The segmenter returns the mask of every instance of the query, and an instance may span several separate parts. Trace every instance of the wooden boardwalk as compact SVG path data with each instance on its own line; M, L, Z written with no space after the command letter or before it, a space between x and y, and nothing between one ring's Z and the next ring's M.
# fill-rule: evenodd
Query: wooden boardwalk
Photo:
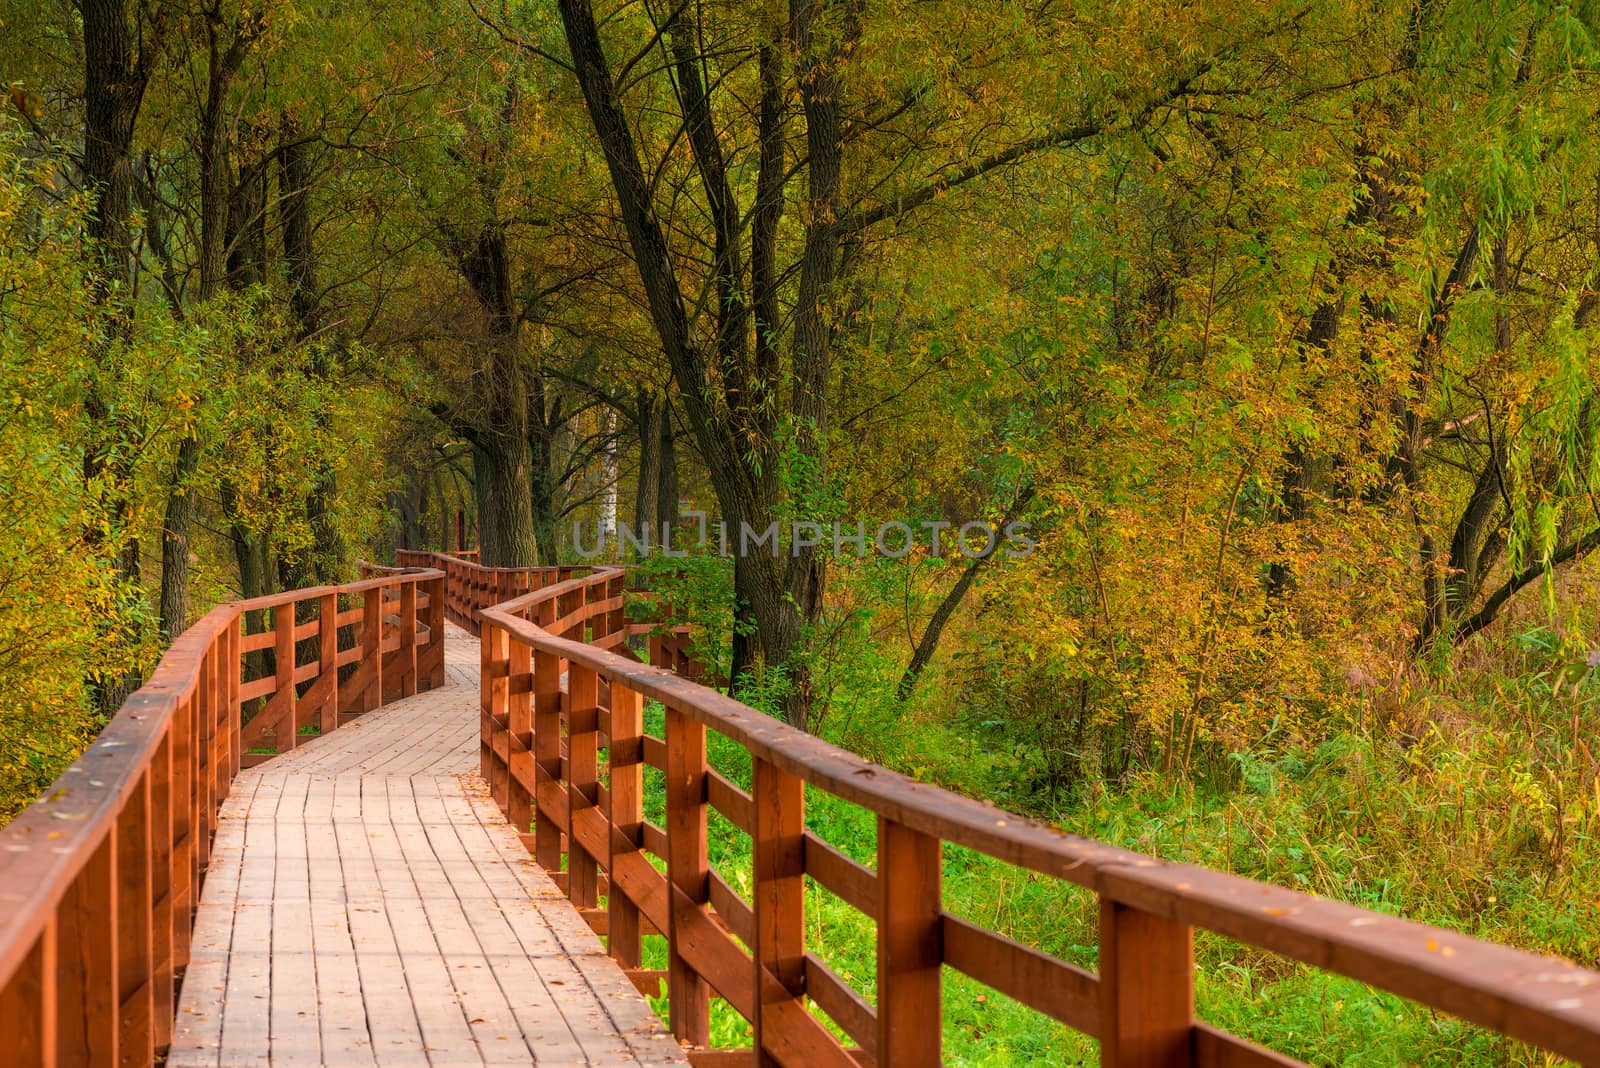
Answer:
M194 935L193 957L182 986L169 1066L281 1065L686 1064L682 1051L579 915L531 859L476 775L479 739L478 644L460 629L448 628L444 688L399 701L239 776L222 811Z

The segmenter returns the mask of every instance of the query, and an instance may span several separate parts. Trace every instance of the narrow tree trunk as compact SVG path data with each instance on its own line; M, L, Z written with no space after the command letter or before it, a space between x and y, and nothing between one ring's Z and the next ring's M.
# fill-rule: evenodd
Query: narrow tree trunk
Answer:
M182 633L189 623L189 584L192 531L198 510L198 501L192 481L198 470L201 450L197 437L191 431L180 441L176 456L164 515L162 549L162 566L159 602L159 616L164 638L169 642Z
M199 281L195 302L203 307L217 295L226 275L230 180L227 99L233 76L248 47L249 37L243 34L225 51L217 37L217 24L206 21L208 52L207 98L201 115L200 162L200 234ZM168 642L181 633L188 623L191 543L198 507L193 483L199 469L202 452L195 425L189 425L180 441L170 479L163 525L159 619Z
M326 381L334 372L339 339L319 336L325 326L316 269L317 265L311 204L311 171L303 134L295 120L286 115L282 121L279 153L282 241L290 288L289 303L300 341L311 343L308 373L316 381ZM335 584L343 574L344 547L332 517L332 505L338 491L335 473L319 451L315 458L315 479L303 505L313 538L309 560L296 560L300 586L313 579L320 584ZM326 437L332 433L331 414L325 408L315 413L318 436Z
M679 518L679 486L675 440L670 407L663 406L660 422L660 434L658 488L656 519L659 524L675 525Z
M637 395L637 427L639 443L639 458L633 526L634 537L642 537L644 532L657 529L658 503L660 489L662 436L661 431L662 407L655 397L641 390Z
M604 436L601 448L601 475L603 483L601 491L599 526L601 537L615 537L617 531L619 503L618 482L618 452L615 432L616 412L607 406L602 415L601 432Z

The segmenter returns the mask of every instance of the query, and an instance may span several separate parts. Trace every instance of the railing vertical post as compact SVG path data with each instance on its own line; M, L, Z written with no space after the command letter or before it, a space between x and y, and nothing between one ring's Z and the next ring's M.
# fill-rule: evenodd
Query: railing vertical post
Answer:
M66 951L56 953L58 1005L56 1031L58 1063L63 1067L117 1065L119 1022L115 876L116 828L114 823L69 887L58 906L57 946Z
M186 793L178 798L188 809L189 849L187 855L189 899L182 921L186 928L192 928L201 895L201 876L209 850L209 820L202 801L204 790L202 755L202 708L197 692L181 703L185 706L184 720L187 736L186 761Z
M580 845L576 831L578 811L595 807L598 803L598 678L593 670L573 662L568 672L568 871L568 897L578 908L592 908L598 904L598 883L597 860Z
M1103 897L1100 914L1099 982L1101 1015L1101 1064L1109 1068L1190 1068L1193 1064L1193 965L1192 928Z
M878 973L877 977L878 1061L886 1065L937 1065L941 1063L942 1021L941 972L942 959L941 924L941 848L938 840L880 815L878 822Z
M487 737L489 773L486 777L493 798L503 813L509 815L509 787L508 674L509 664L507 632L485 621L481 629L484 666L482 686L483 714L482 728Z
M707 853L706 726L669 706L665 718L666 772L666 812L669 958L668 963L669 1017L672 1032L680 1041L700 1046L709 1045L709 989L706 980L697 973L680 952L683 929L695 912L704 913L709 897L709 873Z
M243 667L241 647L242 643L240 621L237 617L227 626L224 640L223 677L226 687L227 713L229 728L229 775L230 783L239 771L242 755L242 703L240 697Z
M442 576L428 580L427 586L428 608L427 624L429 632L429 639L424 660L426 682L430 690L442 687L445 681L445 662L446 580Z
M533 756L532 682L532 652L528 645L513 638L509 644L509 662L508 699L509 805L508 820L519 834L529 834L533 817L533 794L529 784L537 784L537 774Z
M10 1052L18 1064L52 1066L57 1065L57 1011L56 996L57 971L56 922L53 917L48 920L19 967L7 983L0 987L0 1017L7 1025L6 1041Z
M479 646L480 650L480 777L487 783L491 782L493 777L495 728L493 716L494 710L493 678L494 668L493 648L489 640L490 634L486 631L480 634Z
M560 728L560 660L556 655L536 648L533 652L533 739L535 762L535 859L547 872L561 871L561 836L563 828L559 822L559 812L553 807L563 791L563 779ZM555 604L547 601L537 605L535 623L547 629L554 625Z
M212 693L213 746L212 760L215 786L214 805L218 809L231 791L234 770L231 692L229 681L230 665L227 655L228 645L225 639L210 642L208 649L212 669L205 680Z
M172 727L170 723L158 746L151 766L150 863L152 882L152 982L154 1002L155 1044L158 1048L170 1044L174 1019L174 940L172 820ZM237 633L237 625L228 627L228 633ZM221 644L231 647L225 637Z
M591 615L585 625L588 634L580 631L575 640L593 643L601 640L608 632L609 614ZM586 607L605 600L606 585L586 582L583 588L583 602Z
M170 773L169 778L172 854L173 961L175 969L185 967L190 959L191 919L196 901L194 877L192 804L193 796L192 761L191 702L181 699L177 704L168 731L168 746L170 750Z
M150 821L151 811L151 775L147 768L118 816L116 824L116 857L115 922L117 933L117 986L120 1063L143 1066L152 1062L155 1048L155 1000L153 995L152 932L153 925Z
M383 673L382 666L382 600L383 592L381 587L371 587L363 591L362 646L362 655L360 673L364 683L361 694L360 712L369 712L379 707L382 700Z
M399 687L401 697L413 696L417 692L418 668L416 639L417 633L417 583L412 580L403 580L400 585L399 598L399 668L401 675Z
M607 595L607 599L619 599L618 607L612 610L608 624L608 633L614 633L625 630L627 624L626 613L622 600L625 596L626 588L626 579L624 574L618 574L610 580ZM623 650L624 646L618 646L619 650Z
M319 731L323 734L331 733L338 725L339 694L338 690L337 641L338 595L334 593L321 596L318 600L318 678L314 685L321 693L318 720Z
M275 740L277 752L282 753L293 749L296 745L299 725L294 680L296 653L296 644L294 640L295 616L293 602L274 606L273 613L276 688L265 714L271 714L276 710L278 735Z
M640 914L636 905L620 890L616 874L619 858L638 851L642 837L643 807L643 704L641 695L614 681L610 691L608 765L607 819L613 831L609 836L608 952L623 968L639 968L642 962ZM627 847L619 847L619 840L631 844Z
M752 840L755 939L751 947L755 974L754 1042L757 1065L775 1065L779 1062L765 1051L765 1019L769 1010L787 1006L804 1013L804 781L759 758L753 758L752 789L755 822Z
M194 752L196 771L195 789L196 795L197 834L195 842L196 888L200 886L199 873L204 871L209 861L211 838L216 812L217 784L214 763L214 738L217 727L214 694L210 684L214 676L215 663L213 657L206 655L201 660L198 684L193 694L196 741Z

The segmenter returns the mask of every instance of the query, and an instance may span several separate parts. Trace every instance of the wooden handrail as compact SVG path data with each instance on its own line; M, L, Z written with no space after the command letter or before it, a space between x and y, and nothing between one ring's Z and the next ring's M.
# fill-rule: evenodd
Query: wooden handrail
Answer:
M535 859L558 879L625 968L638 969L642 932L668 939L670 1028L691 1049L707 1044L709 994L721 996L754 1026L756 1063L920 1065L939 1063L941 1029L940 968L947 965L1101 1042L1102 1065L1287 1065L1298 1063L1196 1020L1193 1005L1193 929L1199 928L1381 988L1580 1062L1600 1064L1600 974L1554 959L1209 869L1165 861L1063 832L880 767L696 682L683 633L624 621L622 570L599 567L478 610L483 642L481 771L509 820L531 835ZM1091 890L1100 898L1100 972L1091 973L946 912L941 895L941 847L947 841ZM876 1008L805 948L803 877L810 877L878 924ZM878 816L878 863L875 872L845 857L804 828L804 787L824 790ZM752 837L753 899L741 898L707 861L707 812L713 807ZM746 794L707 766L708 730L743 746L753 761L752 791ZM648 764L665 772L665 827L644 822L642 770ZM643 734L642 702L655 699L666 709L664 739ZM810 1014L808 997L857 1044L847 1047ZM626 641L651 631L650 665L631 657ZM458 562L448 579L484 585L470 563ZM666 862L664 874L644 854ZM607 910L596 908L604 884Z
M506 568L484 567L476 562L477 550L449 553L400 549L395 553L397 569L416 568L436 568L447 574L446 618L475 636L479 635L479 615L482 610L530 591L544 588L575 576L592 572L593 567L568 565L547 567Z
M151 1065L171 1042L176 980L188 963L191 932L219 808L238 769L293 748L303 728L335 729L346 719L388 701L443 684L445 575L424 569L220 605L175 640L144 686L130 696L103 731L42 797L0 831L0 1040L7 1065ZM245 635L241 625L255 613L264 613L272 629ZM259 702L261 708L245 723L243 708ZM264 672L268 648L274 653L271 673ZM340 600L359 600L359 606L341 610Z

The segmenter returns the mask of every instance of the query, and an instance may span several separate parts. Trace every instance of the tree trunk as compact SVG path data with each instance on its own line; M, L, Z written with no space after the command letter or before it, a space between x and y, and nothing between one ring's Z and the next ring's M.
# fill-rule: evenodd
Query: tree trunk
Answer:
M536 540L529 494L529 460L526 434L487 434L473 447L475 496L479 523L479 562L485 567L533 567L537 561Z
M304 136L293 118L283 117L279 150L282 242L290 290L289 303L299 341L310 343L309 375L320 382L334 374L339 339L318 337L325 325L316 270L317 265L311 207L311 175ZM311 583L334 584L343 576L344 546L332 518L331 505L338 495L336 476L319 452L314 461L317 466L314 483L303 504L313 540L308 560L302 551L292 563L297 587ZM325 408L316 412L317 433L324 438L332 433L331 415Z
M198 510L198 501L192 481L198 470L201 450L197 436L191 431L180 441L175 460L164 514L162 548L162 566L159 602L159 615L163 636L170 644L189 624L189 584L192 531Z
M558 513L558 480L554 470L557 455L561 452L558 443L562 423L559 400L553 405L549 405L543 381L536 376L530 385L526 402L529 426L529 465L527 482L524 491L529 500L538 560L541 566L554 566L559 562Z
M99 382L116 382L118 354L133 325L129 299L133 270L130 224L133 181L131 143L144 92L159 44L157 32L146 33L131 24L127 0L83 0L80 6L84 38L85 107L83 162L90 203L87 231L93 301L101 321L91 333L89 360L99 373L84 402L91 424L91 438L83 458L83 473L97 514L84 535L90 549L107 559L120 581L118 603L100 627L107 660L115 664L138 643L137 602L142 599L139 543L132 525L132 469L130 460L104 458L135 455L143 432L127 415L113 413L112 401L101 393ZM139 683L138 673L122 663L107 677L91 677L89 687L96 711L109 718Z
M474 414L449 417L453 427L473 444L474 488L478 514L480 563L490 567L531 567L537 564L538 554L532 503L533 447L531 416L543 417L543 412L530 413L530 400L520 348L520 315L513 293L504 226L491 221L466 237L448 226L444 226L460 272L474 294L483 318L483 333L478 345L480 363L476 383L481 409Z
M670 406L663 404L659 425L660 430L659 463L657 478L658 495L656 509L656 522L671 527L679 520L679 486L675 440Z
M660 402L650 394L640 391L637 395L637 427L639 442L639 460L633 523L633 533L636 538L653 529L657 530L658 503L661 479L661 424L663 408Z
M219 43L217 23L207 19L208 69L207 96L201 116L200 158L200 246L196 303L204 307L217 293L226 277L230 180L227 99L233 76L249 45L249 33L242 33L225 51ZM164 636L171 642L188 623L191 543L198 507L193 484L203 454L193 424L186 428L177 451L169 485L163 525L161 579L159 616Z

